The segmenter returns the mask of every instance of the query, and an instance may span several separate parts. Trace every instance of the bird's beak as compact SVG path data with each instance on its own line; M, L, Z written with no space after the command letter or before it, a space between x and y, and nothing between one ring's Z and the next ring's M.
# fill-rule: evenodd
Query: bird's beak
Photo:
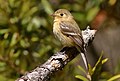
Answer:
M57 16L55 14L51 14L52 18L53 17Z

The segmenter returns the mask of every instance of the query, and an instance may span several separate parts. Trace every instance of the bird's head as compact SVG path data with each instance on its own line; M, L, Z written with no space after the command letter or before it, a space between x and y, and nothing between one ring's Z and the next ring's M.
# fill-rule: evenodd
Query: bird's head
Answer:
M69 20L69 19L74 17L72 15L68 10L64 9L58 9L58 10L54 12L51 16L53 16L55 20Z

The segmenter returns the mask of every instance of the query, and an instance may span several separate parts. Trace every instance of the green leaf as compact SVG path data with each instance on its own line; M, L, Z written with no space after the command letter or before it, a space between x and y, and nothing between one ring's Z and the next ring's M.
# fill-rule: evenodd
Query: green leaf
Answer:
M78 67L82 72L86 74L86 71L79 65Z
M17 43L18 33L14 33L11 40L10 46L12 46L16 44Z
M14 7L15 3L15 0L8 0L10 6L13 7Z
M86 20L89 22L94 18L100 9L98 8L100 7L94 7L90 9L87 14Z
M93 68L92 71L94 72L97 66L101 63L102 65L102 60L103 52L102 52L100 57L99 58L97 62Z
M9 29L0 29L0 34L3 34L9 32Z
M120 74L116 75L107 80L108 81L113 81L117 79L120 79Z
M91 75L93 74L92 67L90 64L88 64L90 76Z
M76 20L80 21L84 21L85 20L85 16L84 13L72 13L73 17L74 16Z
M83 76L79 75L76 75L75 77L83 81L90 81L88 79Z
M91 75L92 81L98 81L98 80L100 76L102 65L102 59L103 53L102 53L97 62L93 68L92 70L93 72L92 77Z
M48 1L49 0L42 0L41 3L42 3L44 8L47 13L48 15L49 13L49 15L53 13L52 7L51 6Z
M106 63L108 60L108 58L104 58L106 59L102 60L102 64Z
M24 48L31 46L30 45L30 44L27 39L21 39L20 41L20 45Z

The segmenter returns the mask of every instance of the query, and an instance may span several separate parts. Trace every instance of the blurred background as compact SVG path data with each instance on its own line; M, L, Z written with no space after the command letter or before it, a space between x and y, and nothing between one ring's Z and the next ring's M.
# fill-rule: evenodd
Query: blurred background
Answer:
M94 66L98 59L102 51L103 53L104 58L108 58L108 60L104 65L102 68L102 71L100 75L100 80L98 81L105 81L110 77L115 74L119 74L120 72L120 18L120 0L0 0L0 81L13 81L24 74L24 73L29 71L35 68L38 64L42 64L43 63L52 55L61 49L62 47L59 41L55 39L54 34L53 36L52 29L53 19L50 15L56 10L60 8L64 8L70 10L81 29L85 29L89 24L91 28L91 29L95 29L98 30L97 32L94 40L87 49L87 57L91 66ZM78 57L77 57L67 65L65 67L63 70L57 73L52 77L51 81L79 81L81 80L75 78L75 75L80 74L82 74L80 70L77 66L82 64L82 60L80 60L80 56L78 54Z

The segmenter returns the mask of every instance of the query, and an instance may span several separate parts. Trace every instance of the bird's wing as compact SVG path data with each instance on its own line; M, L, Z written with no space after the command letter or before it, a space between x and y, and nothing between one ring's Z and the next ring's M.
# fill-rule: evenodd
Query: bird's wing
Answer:
M79 28L77 28L78 27L77 24L73 22L73 23L70 23L70 22L62 22L60 23L60 29L61 29L61 31L64 35L68 36L70 39L72 39L75 43L76 44L76 47L78 49L79 52L82 52L81 55L82 56L86 69L88 70L88 61L87 62L86 53L83 46L84 45L84 41L83 40L81 32ZM74 24L73 23L74 23Z
M82 37L81 32L77 24L76 23L72 23L64 21L63 20L60 24L60 28L62 33L68 37L70 37L75 43L75 44L81 48L81 53L83 50L83 42L84 44Z

